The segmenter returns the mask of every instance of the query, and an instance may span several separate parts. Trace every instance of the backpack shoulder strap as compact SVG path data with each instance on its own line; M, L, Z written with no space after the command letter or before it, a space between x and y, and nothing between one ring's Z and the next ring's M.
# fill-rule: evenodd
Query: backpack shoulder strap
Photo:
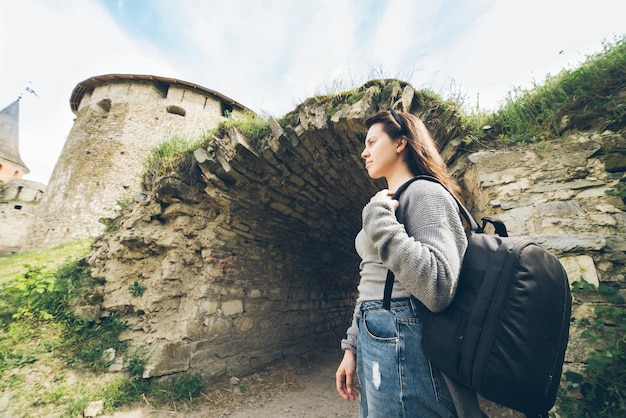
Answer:
M440 180L435 177L427 175L420 175L414 177L403 184L394 194L393 199L398 200L402 192L406 190L411 183L417 180L425 180L440 184L453 198L459 208L460 214L467 222L470 226L471 231L479 231L480 229L479 225L470 213L461 202Z
M441 185L453 197L459 208L460 214L468 223L472 232L482 232L482 231L475 219L460 201L440 180L434 177L425 175L419 175L409 180L399 187L399 189L393 194L393 199L398 200L400 196L408 187L411 183L417 180L427 180ZM383 308L389 311L393 285L395 277L392 271L388 269L387 273L383 297Z

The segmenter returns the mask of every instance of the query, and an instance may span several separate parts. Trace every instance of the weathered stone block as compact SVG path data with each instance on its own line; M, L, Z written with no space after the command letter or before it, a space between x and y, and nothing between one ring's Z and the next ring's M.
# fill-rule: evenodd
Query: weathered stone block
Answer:
M147 378L172 374L178 372L186 371L189 367L189 363L193 346L182 342L178 343L172 343L162 342L153 346L151 355L143 374L143 378Z
M222 313L226 316L230 316L242 313L243 311L243 304L242 300L232 300L226 301L221 303L221 307Z

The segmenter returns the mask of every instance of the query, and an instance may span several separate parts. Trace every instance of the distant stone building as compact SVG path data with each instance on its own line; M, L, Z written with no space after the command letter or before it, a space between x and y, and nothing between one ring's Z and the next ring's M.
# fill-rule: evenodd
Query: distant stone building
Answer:
M42 197L46 186L37 182L26 180L21 178L30 171L20 157L19 148L19 98L0 112L0 257L20 251L27 238L27 233L34 220L38 202Z
M12 103L0 112L0 182L7 182L14 179L20 179L26 174L30 172L22 160L19 153L19 98Z
M28 235L28 240L23 249L28 250L50 247L71 240L93 237L103 233L105 226L98 220L113 215L118 201L134 197L141 189L141 175L144 162L157 145L176 135L191 139L199 137L202 132L215 126L229 115L236 116L248 110L241 104L215 91L177 79L146 75L109 74L90 78L77 84L71 95L70 104L76 118L50 179L46 194L41 201L36 219Z
M20 252L27 239L28 232L35 219L36 214L38 210L38 204L42 197L46 188L44 184L24 179L16 179L8 182L0 184L0 256L9 255L15 253Z

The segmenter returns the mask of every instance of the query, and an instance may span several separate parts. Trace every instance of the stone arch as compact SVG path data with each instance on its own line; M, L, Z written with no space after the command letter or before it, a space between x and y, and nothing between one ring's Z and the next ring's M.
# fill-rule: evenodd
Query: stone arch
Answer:
M442 148L458 134L461 125L455 112L443 112L435 101L415 92L411 86L396 80L371 82L351 93L309 99L279 122L270 118L271 134L251 144L233 127L206 148L197 149L186 173L173 173L157 179L146 179L146 197L113 222L119 228L115 233L99 237L88 260L95 275L105 278L103 313L120 313L132 329L123 337L150 348L151 357L145 376L159 376L194 368L210 379L228 374L249 373L285 355L302 353L321 343L337 345L351 319L358 279L358 262L353 243L360 226L360 210L372 194L383 185L369 179L359 157L365 134L363 123L368 116L391 105L423 117ZM142 298L132 297L127 288L136 280L147 288Z

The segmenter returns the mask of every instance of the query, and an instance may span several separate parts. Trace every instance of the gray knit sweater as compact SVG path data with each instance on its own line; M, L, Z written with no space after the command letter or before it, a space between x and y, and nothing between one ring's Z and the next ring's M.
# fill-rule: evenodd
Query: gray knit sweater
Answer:
M425 180L416 180L400 196L400 204L395 214L390 202L370 202L364 208L362 214L362 228L355 240L356 250L361 258L359 292L355 315L362 301L382 300L387 270L391 269L396 277L391 298L400 298L414 296L433 312L441 311L449 305L455 295L462 258L467 246L467 240L456 203L452 197L441 185ZM446 378L459 417L483 417L478 405L476 393ZM341 347L356 352L358 330L353 316L353 322L347 332L347 338L342 340ZM398 219L405 220L403 225Z

